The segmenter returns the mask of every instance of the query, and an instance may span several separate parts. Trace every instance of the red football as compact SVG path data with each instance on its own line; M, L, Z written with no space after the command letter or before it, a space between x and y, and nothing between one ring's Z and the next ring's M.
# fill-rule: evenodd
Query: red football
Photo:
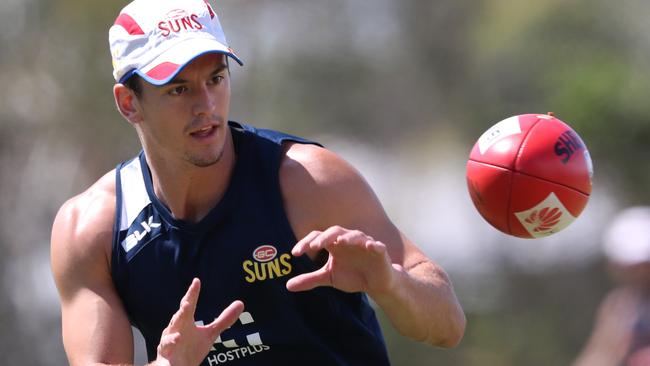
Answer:
M591 178L593 174L592 162L585 144L576 132L563 122L551 115L526 114L508 118L496 124L482 134L471 151L466 170L467 185L474 205L486 221L504 233L523 238L537 238L550 235L567 227L584 209L588 201L592 187Z

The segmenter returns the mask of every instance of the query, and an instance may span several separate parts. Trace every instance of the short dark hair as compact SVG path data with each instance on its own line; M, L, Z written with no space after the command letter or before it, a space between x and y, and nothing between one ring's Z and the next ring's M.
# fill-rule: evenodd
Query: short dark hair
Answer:
M140 76L136 74L133 74L133 75L123 82L123 85L134 92L134 93L139 99L142 95L142 80Z

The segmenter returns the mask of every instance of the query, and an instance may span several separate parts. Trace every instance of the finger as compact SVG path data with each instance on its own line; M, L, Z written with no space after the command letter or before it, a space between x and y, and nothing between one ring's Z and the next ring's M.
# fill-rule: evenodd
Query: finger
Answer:
M309 243L312 241L322 233L319 231L312 231L295 245L292 250L292 255L295 256L299 256L305 253L306 249L309 247Z
M310 242L309 246L311 250L317 251L328 248L330 246L335 243L338 237L345 234L348 230L342 227L338 226L332 226L324 231Z
M214 321L209 324L205 326L209 331L212 339L216 338L220 333L227 329L235 323L243 311L244 309L244 302L237 300L232 303L225 309L221 313Z
M330 272L324 267L316 271L303 274L294 277L287 281L286 288L290 291L294 292L310 290L316 287L321 286L331 286L331 279Z
M387 253L387 248L385 244L379 241L375 241L371 239L372 240L367 240L365 243L365 247L369 250L374 252L378 254L382 254Z
M199 292L201 292L201 282L198 278L194 278L187 291L181 300L181 304L187 302L192 305L192 309L196 309L196 304L199 298Z
M201 286L201 282L198 278L194 278L187 291L183 298L181 300L181 309L188 307L185 311L189 311L193 315L195 311L198 300L199 295Z
M350 230L338 236L335 241L337 243L347 243L351 244L367 246L367 242L374 240L362 232L358 230Z
M191 320L189 321L194 322L194 314L198 297L200 290L200 279L194 278L186 293L180 301L179 308L172 317L167 328L164 330L169 333L173 332L180 328L184 321Z

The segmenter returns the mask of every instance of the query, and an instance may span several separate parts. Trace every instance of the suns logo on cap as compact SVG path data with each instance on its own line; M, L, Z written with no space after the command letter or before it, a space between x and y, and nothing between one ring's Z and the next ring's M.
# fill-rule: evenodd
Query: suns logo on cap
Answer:
M245 260L242 264L243 269L246 274L244 278L249 283L282 277L290 274L292 270L292 266L290 262L291 255L287 253L283 253L278 256L278 252L277 248L271 245L263 245L258 247L253 251L252 256L254 260Z
M175 9L167 12L167 19L158 23L158 28L162 31L162 35L165 37L169 36L172 32L177 33L183 30L198 30L203 29L203 25L200 23L198 14L188 14L184 9Z

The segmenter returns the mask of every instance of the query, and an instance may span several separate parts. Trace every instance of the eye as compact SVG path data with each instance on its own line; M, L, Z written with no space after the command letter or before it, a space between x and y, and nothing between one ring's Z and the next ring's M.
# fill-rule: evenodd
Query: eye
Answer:
M219 84L223 81L224 77L223 76L219 74L216 74L212 76L211 81L212 84Z
M187 87L185 86L177 86L169 90L169 94L172 95L181 95L187 91Z

